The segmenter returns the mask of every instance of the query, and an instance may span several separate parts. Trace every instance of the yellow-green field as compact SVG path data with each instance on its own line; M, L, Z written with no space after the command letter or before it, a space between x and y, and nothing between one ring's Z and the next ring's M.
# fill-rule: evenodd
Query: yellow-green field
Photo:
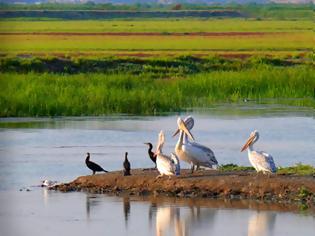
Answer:
M314 27L314 21L298 20L263 20L241 19L237 18L233 19L211 19L207 20L193 19L183 19L172 19L168 20L164 19L154 20L88 20L77 21L75 20L61 21L12 21L6 20L0 21L0 32L171 32L251 32L288 32L313 31Z
M4 54L35 53L54 54L58 53L113 54L135 52L135 55L143 53L168 54L180 54L184 53L208 55L206 54L236 52L254 54L285 54L292 55L312 51L315 45L313 28L314 23L310 21L249 20L239 19L207 20L189 19L176 20L137 20L127 21L123 20L105 21L90 20L86 21L1 21L0 34L0 52Z
M199 50L229 50L233 51L254 50L273 50L277 51L290 50L311 50L314 44L313 34L308 32L303 34L297 33L270 33L253 35L209 36L195 36L151 35L141 35L137 36L131 35L57 35L50 34L46 35L9 35L3 36L1 51L52 51L56 50L61 51L81 51L122 50L126 51L141 50L149 51L162 50L186 50L190 51Z

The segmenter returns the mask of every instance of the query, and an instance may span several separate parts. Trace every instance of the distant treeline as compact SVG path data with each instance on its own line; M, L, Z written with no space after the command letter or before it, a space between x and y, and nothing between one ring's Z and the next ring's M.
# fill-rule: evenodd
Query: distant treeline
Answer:
M66 73L70 74L85 73L103 73L110 74L125 73L138 75L145 74L160 78L176 76L184 76L189 74L193 74L217 70L224 71L235 71L252 68L261 65L280 66L284 67L302 64L311 64L313 60L305 58L286 59L270 57L254 56L246 59L228 58L214 56L207 58L201 58L190 56L181 56L174 58L151 58L147 59L127 57L128 58L113 57L97 58L93 59L87 58L59 58L55 57L47 58L43 57L39 58L35 57L28 58L16 57L0 58L0 72L11 72L26 73L30 72L49 73Z
M104 11L96 10L74 10L76 11L70 10L20 10L16 11L0 11L0 18L44 18L67 19L75 20L92 19L110 19L133 18L164 18L187 17L207 18L214 17L245 17L240 12L231 10L227 10L199 11L190 11L192 10L184 11L116 11L108 10Z
M0 11L17 11L13 14L1 13L0 18L13 17L43 17L41 18L50 17L55 18L55 15L51 15L50 11L130 11L137 12L137 15L125 15L121 14L117 15L112 15L112 18L131 17L202 17L242 17L263 18L286 19L313 19L313 10L314 6L312 3L306 4L277 4L273 3L267 4L257 4L253 3L249 4L235 4L217 5L195 4L190 4L186 3L169 5L152 3L145 3L116 5L110 3L100 4L96 4L92 2L88 2L83 4L55 3L31 4L21 5L23 4L0 4ZM202 14L196 15L195 14L179 13L185 11L197 11L234 12L236 13L231 15ZM26 14L22 11L44 11L39 15ZM146 14L138 14L143 11L144 12L167 12L167 14L154 14L150 15ZM73 14L67 17L61 16L66 19L71 19L72 15L76 19L77 14ZM180 12L178 13L173 13L169 16L170 12ZM90 13L89 17L95 18Z

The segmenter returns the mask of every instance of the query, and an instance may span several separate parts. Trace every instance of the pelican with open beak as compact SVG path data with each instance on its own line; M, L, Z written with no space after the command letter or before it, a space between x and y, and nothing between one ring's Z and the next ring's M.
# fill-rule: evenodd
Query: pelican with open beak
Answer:
M183 129L185 128L190 131L194 126L194 120L192 116L189 116L185 118L184 121L184 126L181 122L180 126L181 124ZM180 131L182 129L178 128L173 135L173 137L177 135ZM180 120L176 121L179 122L179 121ZM178 125L179 127L179 124Z
M250 135L248 139L242 148L241 151L242 152L247 149L248 149L248 157L251 164L255 169L257 172L261 172L265 173L269 172L270 173L275 173L276 171L276 166L274 162L273 157L269 154L265 152L261 151L255 151L253 148L254 143L259 139L259 132L255 129Z
M179 138L177 143L175 147L175 152L179 158L179 159L184 161L188 163L192 166L191 172L192 174L196 166L198 171L200 166L211 168L218 163L212 150L206 146L193 142L189 141L188 137L194 141L194 139L190 131L190 130L194 125L194 121L192 117L188 116L184 121L179 117L177 121L178 129L173 136L177 135L179 129Z
M178 175L180 174L180 164L177 156L173 153L172 152L170 156L163 154L162 149L163 146L165 141L164 132L160 130L159 136L156 153L156 165L158 170L160 174L157 178L161 177L165 175L169 176Z

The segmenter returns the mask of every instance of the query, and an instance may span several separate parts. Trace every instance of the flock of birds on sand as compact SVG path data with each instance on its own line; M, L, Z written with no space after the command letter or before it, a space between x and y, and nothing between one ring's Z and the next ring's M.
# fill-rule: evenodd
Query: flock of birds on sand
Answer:
M154 146L150 143L145 143L148 147L148 154L151 160L155 163L155 167L160 174L157 178L164 176L176 176L180 175L180 161L184 161L191 165L191 173L197 170L201 167L212 168L218 165L218 162L213 151L209 148L194 141L194 137L191 132L194 125L194 120L192 116L188 116L183 120L179 117L177 121L178 128L173 135L173 137L179 134L179 137L175 147L175 152L168 155L162 151L165 140L164 132L160 131L157 145L155 153L152 150ZM272 156L266 152L260 151L255 151L253 145L259 138L259 134L257 130L255 130L250 135L247 141L241 149L241 152L248 150L248 157L251 164L257 172L268 173L276 173L276 167ZM97 172L108 172L99 165L91 161L90 160L90 153L88 153L85 162L87 167L92 170L93 175ZM125 176L131 175L130 171L131 167L128 157L128 152L126 152L123 164L124 169L122 174Z

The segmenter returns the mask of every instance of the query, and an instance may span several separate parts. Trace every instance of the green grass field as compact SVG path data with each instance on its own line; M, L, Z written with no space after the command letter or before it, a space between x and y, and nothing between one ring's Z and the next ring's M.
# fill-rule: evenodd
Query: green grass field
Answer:
M159 35L149 36L145 35L135 36L119 36L79 35L17 35L3 36L0 51L5 52L47 52L71 52L75 51L79 52L100 51L147 51L211 51L217 50L234 51L311 51L314 46L314 37L313 33L306 32L302 33L281 33L261 34L249 36L248 35L226 36L187 36Z
M0 32L83 32L87 33L96 32L159 32L163 33L182 32L294 32L313 31L315 24L312 20L269 20L237 19L192 19L183 19L175 19L139 20L90 20L74 21L76 20L62 21L55 20L49 21L36 21L4 20L0 21Z
M124 74L82 74L72 75L27 73L29 74L3 73L0 77L1 90L0 95L0 116L4 117L11 116L44 116L67 115L73 116L84 115L100 115L116 113L143 114L153 114L157 112L173 112L194 107L207 107L214 103L239 102L244 98L255 99L258 103L262 99L268 98L277 99L290 99L284 102L289 105L314 106L313 89L315 85L315 76L314 69L304 66L288 68L286 69L263 66L259 68L237 71L216 71L181 77L155 79L145 73L140 75Z

